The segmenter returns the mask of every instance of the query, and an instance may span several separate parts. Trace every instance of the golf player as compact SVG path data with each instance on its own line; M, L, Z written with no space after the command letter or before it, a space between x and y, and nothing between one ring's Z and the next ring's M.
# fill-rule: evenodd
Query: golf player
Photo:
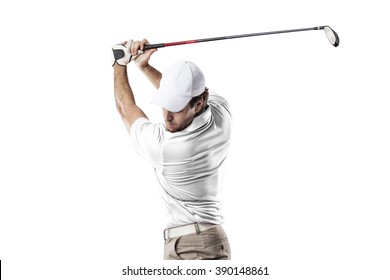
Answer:
M117 109L126 127L135 151L153 167L161 190L165 214L164 247L164 260L228 260L231 256L229 241L221 225L224 220L221 210L221 193L224 169L230 143L231 125L231 118L229 106L226 100L217 94L209 92L202 71L191 61L179 61L166 68L162 73L148 63L156 48L142 52L148 40L139 41L129 40L113 47L112 59L113 65L115 98ZM152 123L145 114L137 105L128 79L127 66L132 61L142 71L157 90L151 102L162 107L164 123Z

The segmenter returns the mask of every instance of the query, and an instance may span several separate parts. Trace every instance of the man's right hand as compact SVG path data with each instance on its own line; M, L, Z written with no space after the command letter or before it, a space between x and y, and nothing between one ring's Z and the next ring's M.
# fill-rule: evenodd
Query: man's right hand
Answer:
M151 49L144 52L144 46L150 43L145 39L141 40L143 41L134 41L132 45L131 46L130 51L134 58L134 63L136 64L138 68L142 69L149 66L149 62L151 55L158 49Z

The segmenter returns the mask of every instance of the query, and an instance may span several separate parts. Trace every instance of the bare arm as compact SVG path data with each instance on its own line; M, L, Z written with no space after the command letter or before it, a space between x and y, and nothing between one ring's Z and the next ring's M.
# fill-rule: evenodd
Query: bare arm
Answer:
M162 77L162 76L161 72L160 72L152 66L148 64L146 66L140 67L139 68L153 85L157 90L160 86L160 81Z
M144 113L136 104L132 90L128 80L127 70L127 66L122 66L115 63L113 67L114 73L114 87L116 106L119 113L128 131L130 131L131 125L139 118L143 117L148 118Z
M152 49L147 51L146 50L143 54L136 56L138 57L134 60L136 65L144 74L154 86L157 90L159 88L162 75L159 71L149 64L149 62L151 55L158 49ZM143 39L142 41L138 41L133 44L132 47L132 51L133 55L136 55L139 49L143 51L145 44L149 44L147 40Z

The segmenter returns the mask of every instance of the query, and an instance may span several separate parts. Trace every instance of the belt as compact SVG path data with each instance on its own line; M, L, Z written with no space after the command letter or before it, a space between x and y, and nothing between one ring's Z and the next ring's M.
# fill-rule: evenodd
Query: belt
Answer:
M192 223L194 224L189 224L181 226L170 228L164 230L164 237L165 241L166 239L178 237L183 235L194 234L194 233L198 234L201 232L211 228L217 226L216 224L202 223Z

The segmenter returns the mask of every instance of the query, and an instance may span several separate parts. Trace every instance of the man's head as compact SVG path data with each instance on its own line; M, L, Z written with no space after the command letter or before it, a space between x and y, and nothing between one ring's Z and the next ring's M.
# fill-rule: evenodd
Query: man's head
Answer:
M179 61L168 67L162 74L162 78L160 82L160 86L155 96L152 100L153 103L162 107L167 130L174 132L182 130L188 126L196 116L200 114L207 107L208 90L205 86L205 79L202 72L194 63L187 61Z
M209 93L207 87L204 92L200 95L192 98L188 104L179 112L172 112L164 108L163 109L163 115L167 131L174 132L180 131L184 129L189 125L190 125L194 118L199 115L205 110L207 106L207 102Z

